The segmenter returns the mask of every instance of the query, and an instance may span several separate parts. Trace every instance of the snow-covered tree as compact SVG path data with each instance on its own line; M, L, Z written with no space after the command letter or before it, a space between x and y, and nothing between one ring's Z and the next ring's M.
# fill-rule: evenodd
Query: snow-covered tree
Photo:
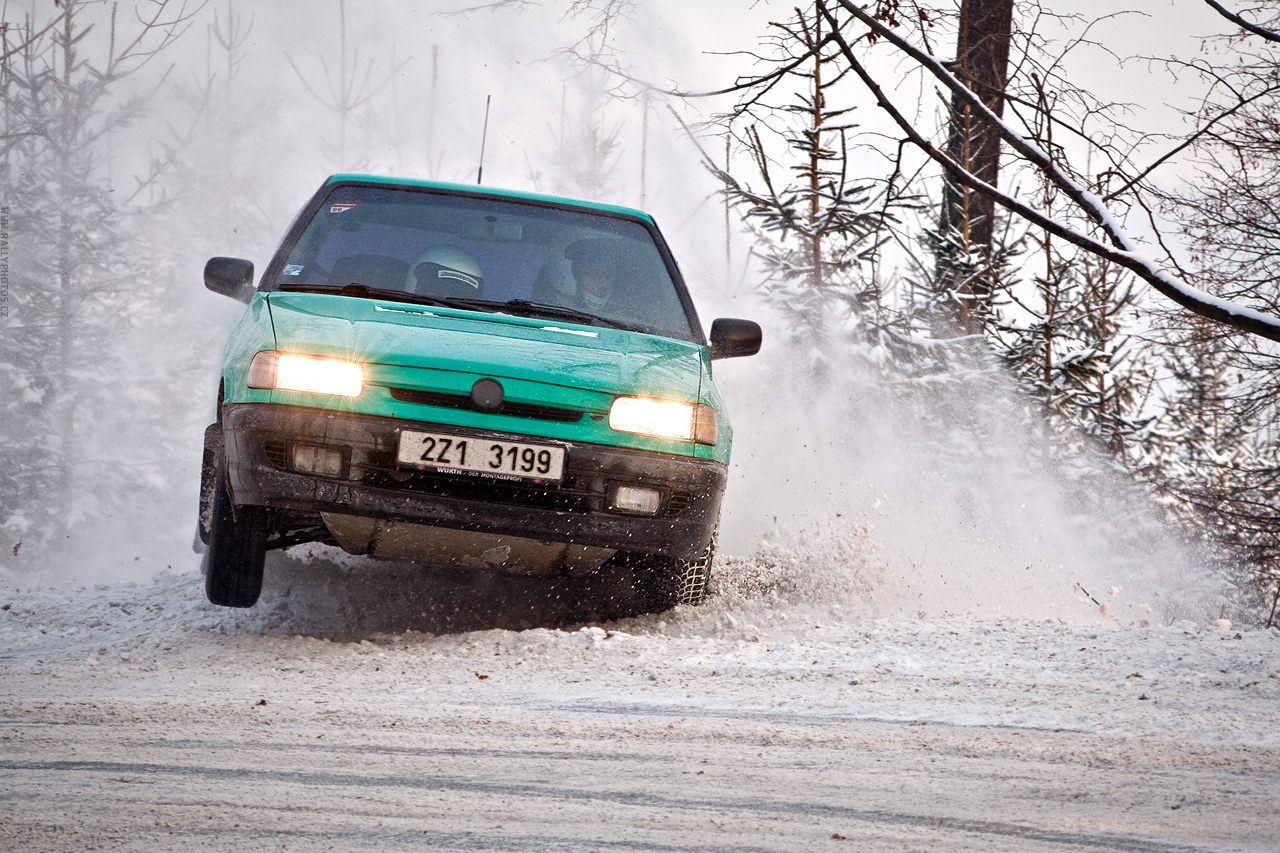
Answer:
M891 239L891 228L903 210L914 205L892 181L863 178L855 156L861 144L851 109L832 96L843 78L824 32L825 23L812 6L773 26L769 42L773 52L759 87L746 87L739 105L720 121L727 132L736 133L750 168L729 170L707 160L707 167L721 180L728 202L740 211L755 240L753 250L766 274L763 292L815 355L830 347L874 345L876 326L890 322L874 268L880 247ZM780 71L786 83L774 87Z
M1142 409L1155 378L1151 360L1130 332L1138 294L1132 277L1107 262L1079 252L1064 253L1050 237L1035 239L1034 256L1045 265L1033 279L1033 291L1025 294L1014 288L1006 291L1008 301L989 327L998 353L1029 394L1041 404L1048 433L1080 451L1086 441L1124 461L1129 443L1145 424Z
M1176 315L1162 317L1158 328L1164 365L1163 408L1143 444L1148 477L1176 500L1175 508L1192 522L1203 524L1236 550L1273 606L1280 586L1280 528L1274 509L1280 498L1280 455L1275 424L1280 413L1280 388L1274 380L1280 354L1276 343ZM1243 29L1216 40L1217 46L1240 59L1233 64L1178 66L1205 79L1210 92L1188 120L1199 128L1181 146L1191 155L1196 174L1176 191L1160 193L1166 215L1180 222L1192 256L1185 270L1218 297L1251 304L1272 313L1280 312L1280 165L1280 13L1269 6L1243 10L1247 18L1210 3Z
M552 193L573 197L605 200L617 197L620 159L623 153L622 142L624 123L613 115L616 105L608 90L606 73L597 66L587 64L576 69L569 84L563 86L558 121L547 128L551 146L545 155L537 158L537 166L528 160L528 176L535 187Z
M302 69L289 54L284 54L305 91L331 114L336 124L336 146L330 147L329 156L336 168L344 171L366 167L368 149L355 143L358 136L377 126L389 127L382 111L376 108L376 101L387 89L409 60L391 61L391 68L379 67L378 57L362 56L358 48L349 46L345 0L337 0L337 51L320 54L314 61L319 67L318 75L312 68Z
M40 547L62 539L82 521L102 515L149 485L120 447L128 438L129 388L136 366L122 340L154 307L155 293L139 270L138 244L121 203L126 186L111 181L110 147L113 135L124 133L146 108L145 95L126 96L123 84L182 34L190 18L187 9L177 2L154 0L129 8L123 24L115 6L89 0L65 0L47 17L5 27L0 87L5 125L0 192L8 202L11 241L9 307L0 338L0 445L5 448L6 465L0 467L0 526L18 559L22 542L31 558Z
M1001 285L987 276L972 255L991 257L995 245L998 225L994 200L958 182L951 170L945 170L939 221L939 238L934 246L938 278L959 297L955 302L957 326L966 333L977 333L984 328L983 304ZM962 0L958 15L956 53L951 68L996 117L1003 115L1013 24L1013 0ZM967 98L952 95L946 149L949 157L977 179L994 186L999 186L1001 139L994 122L973 109ZM995 271L1000 264L991 262L989 269Z

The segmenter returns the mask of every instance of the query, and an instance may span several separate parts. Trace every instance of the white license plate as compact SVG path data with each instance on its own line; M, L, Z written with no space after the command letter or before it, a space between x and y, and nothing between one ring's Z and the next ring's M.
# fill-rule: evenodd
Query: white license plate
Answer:
M462 473L511 480L559 483L563 477L565 448L557 446L506 441L458 434L442 434L401 430L396 461L402 466L448 473Z

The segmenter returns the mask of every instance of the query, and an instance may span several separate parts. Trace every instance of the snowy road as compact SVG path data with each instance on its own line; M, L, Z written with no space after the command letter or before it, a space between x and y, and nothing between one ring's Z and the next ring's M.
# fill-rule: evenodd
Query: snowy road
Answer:
M476 588L436 582L427 597L411 566L356 571L277 566L265 600L254 612L220 611L203 603L198 575L164 573L151 583L0 592L0 848L8 850L635 850L1280 851L1280 631L1179 627L1129 628L958 616L875 615L787 596L777 584L719 596L703 608L606 624L521 630L524 587L482 590L492 609L459 612Z

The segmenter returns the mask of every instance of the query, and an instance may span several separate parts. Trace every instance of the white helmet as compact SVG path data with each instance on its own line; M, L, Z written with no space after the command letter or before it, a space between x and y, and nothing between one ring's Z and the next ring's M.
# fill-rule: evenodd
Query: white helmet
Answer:
M483 276L480 266L474 257L465 251L449 245L438 245L429 248L420 254L410 268L406 281L406 289L421 295L448 297L453 296L478 296L483 285Z

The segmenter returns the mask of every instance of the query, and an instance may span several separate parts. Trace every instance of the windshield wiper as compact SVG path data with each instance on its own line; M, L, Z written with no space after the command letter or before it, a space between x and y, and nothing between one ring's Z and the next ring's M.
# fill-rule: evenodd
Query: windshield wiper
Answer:
M280 290L294 292L327 293L356 298L375 299L445 307L451 307L451 300L437 298L399 290L376 288L357 283L352 283L339 287L327 285L315 285L287 283L278 285Z
M439 300L438 304L449 307L511 314L515 316L566 320L586 325L602 325L625 330L643 332L641 327L603 317L574 308L522 299L514 299L503 302L463 297L444 297Z
M588 325L601 325L629 331L646 332L646 328L600 316L574 308L519 299L509 300L504 302L464 297L436 297L396 290L374 288L354 282L337 288L332 286L287 283L278 285L280 290L292 292L332 293L355 298L380 299L441 307L511 314L515 316L557 319Z

